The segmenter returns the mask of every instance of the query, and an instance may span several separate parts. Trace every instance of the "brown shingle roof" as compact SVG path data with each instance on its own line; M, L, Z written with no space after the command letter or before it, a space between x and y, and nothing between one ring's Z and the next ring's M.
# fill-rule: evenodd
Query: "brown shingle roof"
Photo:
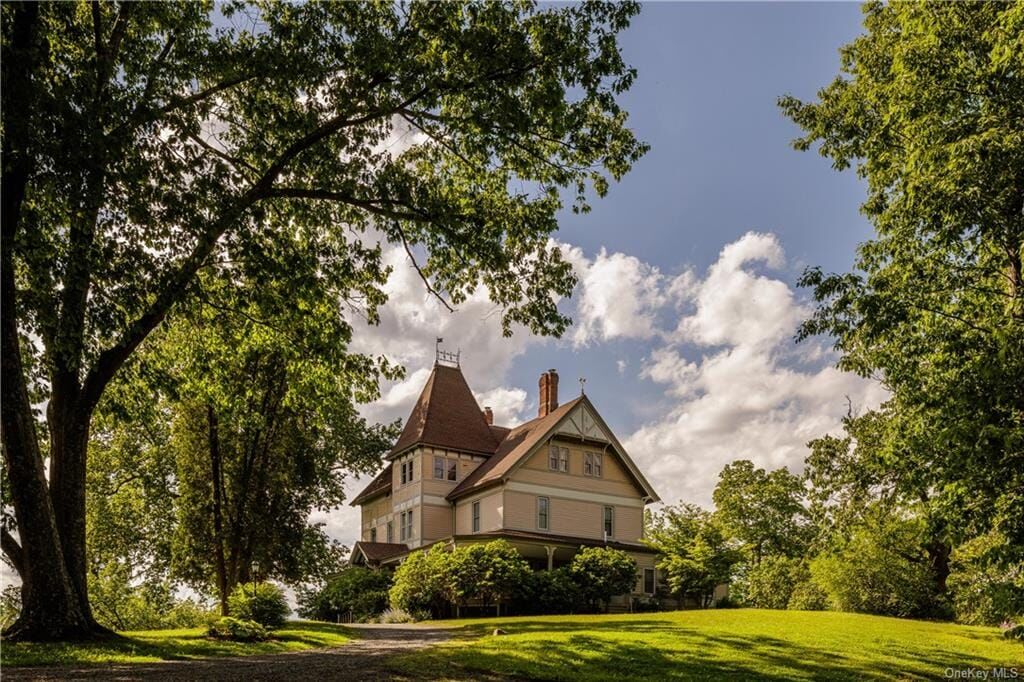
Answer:
M352 550L353 557L357 552L361 552L369 562L380 562L403 554L408 552L408 546L401 543L386 543L357 541Z
M460 369L436 364L398 440L387 457L392 458L413 446L423 444L472 453L491 454L497 449L498 440L491 428L487 423L479 406L463 376Z
M584 399L582 396L560 406L544 417L540 417L520 425L510 430L493 455L479 466L447 495L447 499L453 500L472 491L499 482L506 473L529 451L567 414Z
M392 483L392 465L389 463L350 503L351 506L357 506L372 498L391 491Z

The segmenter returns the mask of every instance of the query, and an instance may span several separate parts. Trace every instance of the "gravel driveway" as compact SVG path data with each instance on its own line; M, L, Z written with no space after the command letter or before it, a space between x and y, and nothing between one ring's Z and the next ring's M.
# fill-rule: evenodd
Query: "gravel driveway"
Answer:
M3 668L2 681L15 680L140 680L165 682L189 680L239 682L249 682L279 680L325 682L332 680L392 680L411 679L390 669L388 664L391 654L422 648L448 639L451 631L427 625L352 625L362 636L341 647L280 654L232 658L214 658L191 661L178 661L147 664L51 668Z

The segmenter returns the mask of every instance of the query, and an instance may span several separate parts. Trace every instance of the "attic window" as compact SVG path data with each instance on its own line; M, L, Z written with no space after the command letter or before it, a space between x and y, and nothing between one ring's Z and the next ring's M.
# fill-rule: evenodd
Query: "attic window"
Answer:
M414 471L413 460L411 459L401 463L401 473L400 478L401 484L411 483L414 479Z
M549 463L549 469L553 471L568 472L568 461L569 453L568 448L562 447L553 444L550 446Z
M586 452L588 453L584 453L584 475L596 477L602 477L602 461L603 457L601 453Z

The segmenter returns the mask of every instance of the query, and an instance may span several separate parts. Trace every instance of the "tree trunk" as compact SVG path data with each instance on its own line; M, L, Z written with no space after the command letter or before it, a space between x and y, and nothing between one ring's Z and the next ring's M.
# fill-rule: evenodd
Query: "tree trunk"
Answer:
M951 547L946 543L936 540L927 545L926 550L932 571L934 583L938 595L946 594L947 589L947 580L950 574L950 563Z
M221 502L223 498L222 491L222 472L216 414L212 405L208 405L207 409L213 497L213 507L215 546L215 558L217 577L217 586L220 603L221 616L229 616L227 599L228 595L227 571L225 563L223 533L223 526Z

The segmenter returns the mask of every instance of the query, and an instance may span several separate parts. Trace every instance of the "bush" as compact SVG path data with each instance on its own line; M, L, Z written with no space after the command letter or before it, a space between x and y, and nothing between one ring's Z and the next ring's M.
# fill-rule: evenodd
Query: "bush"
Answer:
M366 568L353 566L334 576L319 590L302 592L299 597L299 616L318 620L335 622L350 619L356 622L364 622L373 617L382 613L388 606L388 592L392 584L392 575L384 571L374 571Z
M426 612L436 616L441 614L447 603L444 580L451 554L439 544L433 546L427 553L420 550L411 552L395 571L393 578L393 584L389 592L389 599L392 609L404 611L409 613Z
M268 582L240 584L233 590L228 599L229 611L236 619L254 621L267 628L271 629L281 627L290 611L286 598L282 590L274 584Z
M1005 622L1002 631L1003 637L1007 639L1016 640L1024 642L1024 623L1019 624L1015 624L1011 622Z
M657 598L646 596L644 597L640 597L632 599L632 612L639 613L648 613L661 611L661 604Z
M809 572L802 560L776 555L764 557L758 564L751 567L746 573L744 591L746 603L757 608L774 609L786 609L796 585L810 578Z
M584 599L580 588L574 581L567 568L536 572L528 574L514 597L514 608L517 613L526 615L547 614L570 614L578 612L584 608Z
M569 567L569 573L581 591L585 603L590 607L605 610L612 597L630 593L637 581L637 568L635 560L623 551L605 547L588 547L580 549L574 557Z
M443 582L446 594L450 601L460 605L476 600L487 606L509 600L529 578L531 571L528 564L511 544L502 539L484 544L474 544L456 548L450 555L443 573Z
M410 623L419 620L423 620L423 618L418 618L414 615L400 609L386 609L373 621L384 624Z
M806 580L795 585L793 589L787 605L788 610L820 611L828 609L828 596L823 589L811 580Z
M259 623L252 620L227 617L222 617L210 624L207 631L208 636L219 639L228 639L236 641L265 641L269 636L268 630Z

